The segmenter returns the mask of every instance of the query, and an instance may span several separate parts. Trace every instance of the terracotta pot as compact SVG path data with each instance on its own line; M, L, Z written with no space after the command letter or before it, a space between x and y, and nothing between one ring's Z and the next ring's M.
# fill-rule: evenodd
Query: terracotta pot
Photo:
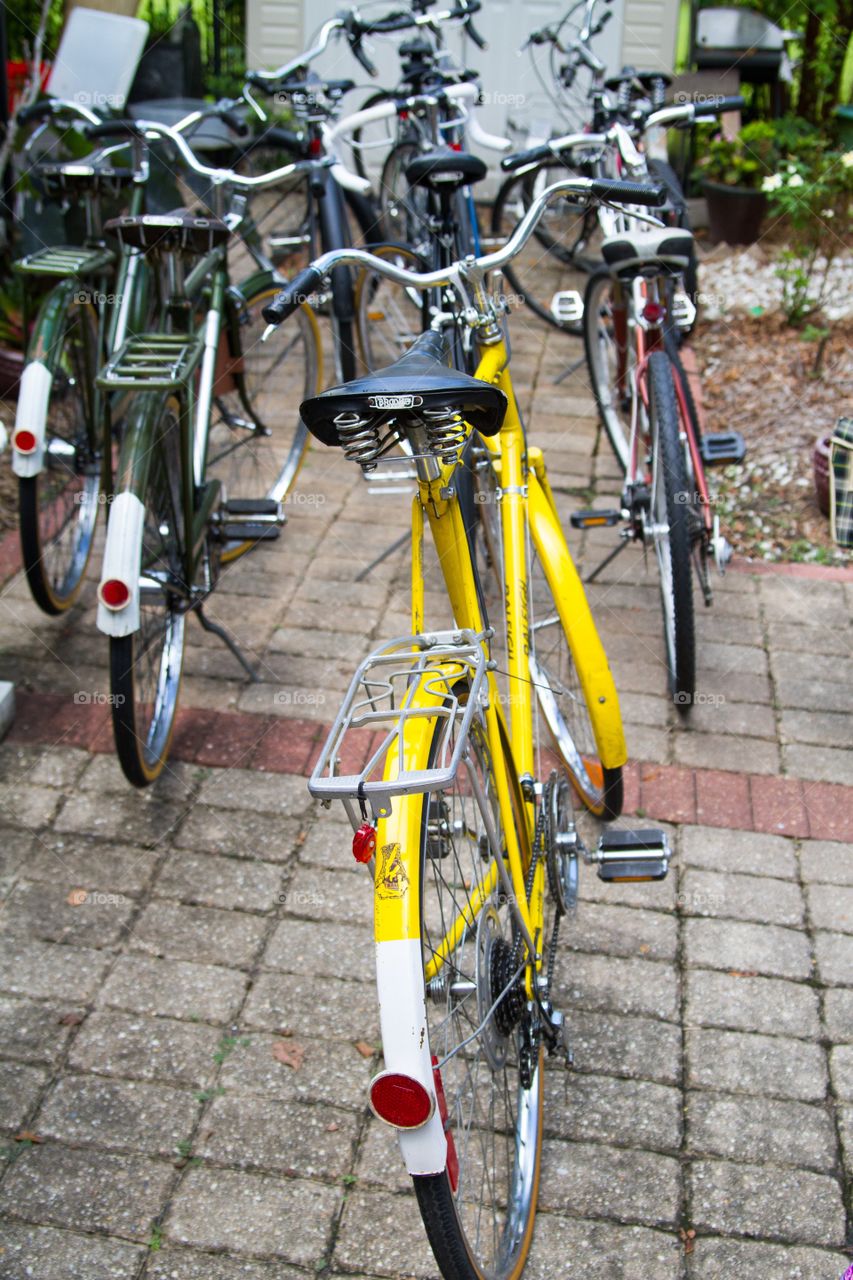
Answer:
M707 202L711 239L716 243L723 241L731 245L747 245L755 243L758 238L767 203L766 197L761 191L713 182L706 179L701 183Z
M818 439L813 449L813 472L817 504L822 514L828 518L830 512L830 482L829 478L830 458L830 444L831 434L827 433Z
M0 347L0 398L17 399L19 383L25 364L25 357L23 352L19 350Z

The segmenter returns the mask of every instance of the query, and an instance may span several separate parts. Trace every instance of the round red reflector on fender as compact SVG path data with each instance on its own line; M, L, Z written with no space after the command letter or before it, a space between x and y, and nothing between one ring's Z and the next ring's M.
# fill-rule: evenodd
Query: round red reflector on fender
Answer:
M376 1077L371 1084L369 1092L370 1105L379 1118L396 1128L411 1129L420 1127L430 1119L434 1105L434 1098L421 1083L413 1078L400 1073L386 1072Z
M102 583L99 589L99 598L106 607L116 610L125 607L130 599L130 590L124 582L118 579L110 579Z
M14 433L13 443L14 447L20 452L27 454L34 452L37 446L37 440L36 436L32 431L25 429L20 429Z
M665 313L665 309L660 303L653 301L648 301L643 308L643 318L650 324L655 325L660 323Z

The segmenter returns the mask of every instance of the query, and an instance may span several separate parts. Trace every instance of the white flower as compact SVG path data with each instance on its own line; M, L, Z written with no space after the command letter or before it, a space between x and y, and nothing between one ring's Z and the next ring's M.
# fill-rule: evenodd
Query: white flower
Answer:
M831 208L826 208L821 211L822 216L826 218L830 218L834 217L834 210Z
M769 193L777 190L782 186L783 180L781 174L774 174L764 178L762 184L762 192Z
M841 158L841 162L845 168L853 167L853 150L843 154Z
M802 177L799 173L793 173L788 179L788 186L794 188L802 186L804 181Z

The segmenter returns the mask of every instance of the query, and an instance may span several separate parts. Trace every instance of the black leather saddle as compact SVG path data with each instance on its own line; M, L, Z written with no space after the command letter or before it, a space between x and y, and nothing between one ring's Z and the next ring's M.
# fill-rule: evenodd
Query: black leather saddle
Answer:
M163 214L127 215L111 219L105 223L105 230L116 235L123 245L144 251L187 252L196 255L202 255L227 242L231 232L227 224L216 217L201 217L182 208Z
M410 185L424 187L439 193L452 191L480 180L487 174L487 165L478 157L466 152L447 150L427 152L415 158L406 168L406 178Z
M327 446L340 444L335 420L341 413L354 413L365 418L382 414L387 419L409 415L417 417L425 410L452 408L484 436L494 435L501 429L507 405L506 396L499 388L469 376L448 366L444 335L428 330L417 339L407 353L392 365L350 382L330 389L303 402L300 409L303 421L314 436Z

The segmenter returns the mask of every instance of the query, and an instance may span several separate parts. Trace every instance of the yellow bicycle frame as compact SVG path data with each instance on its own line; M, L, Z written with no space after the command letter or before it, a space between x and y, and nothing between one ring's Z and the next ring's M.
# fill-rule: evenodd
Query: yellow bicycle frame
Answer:
M485 715L485 731L494 769L494 783L506 845L506 858L516 906L539 952L542 940L545 869L540 858L529 905L525 889L535 818L533 799L522 800L519 779L534 776L533 693L529 668L527 535L528 525L559 612L590 713L599 757L605 769L623 765L627 757L615 687L581 582L566 545L541 452L527 446L508 367L504 341L485 348L476 373L478 379L498 385L507 397L509 407L499 436L485 441L500 477L500 504L504 559L507 665L510 692L508 728L501 712L494 673L490 673L490 700ZM424 515L429 523L457 626L478 633L484 628L471 553L459 501L452 488L453 465L443 467L438 480L421 481L412 508L412 630L416 634L424 630L423 551ZM420 866L424 795L398 797L389 816L378 823L375 874L375 942L420 939ZM482 880L468 891L469 907L452 923L425 971L425 981L434 976L498 885L498 865L494 858ZM435 723L429 717L409 722L404 745L405 768L425 768ZM405 885L404 892L388 892L388 872L393 862L396 885ZM531 995L534 966L527 965L527 990ZM422 706L438 695L420 692Z

